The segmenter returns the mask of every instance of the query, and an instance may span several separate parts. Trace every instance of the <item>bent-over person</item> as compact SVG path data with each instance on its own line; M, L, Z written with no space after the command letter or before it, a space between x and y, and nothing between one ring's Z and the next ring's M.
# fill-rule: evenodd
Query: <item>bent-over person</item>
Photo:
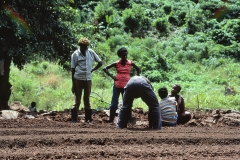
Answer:
M123 100L123 104L121 108L120 107L119 115L117 123L117 128L127 128L127 124L129 120L131 117L132 108L134 99L136 98L140 98L145 102L149 109L148 117L149 123L149 128L157 129L161 129L161 124L162 126L161 120L160 109L157 97L154 92L153 88L148 79L142 76L134 76L134 77L130 79L124 88Z

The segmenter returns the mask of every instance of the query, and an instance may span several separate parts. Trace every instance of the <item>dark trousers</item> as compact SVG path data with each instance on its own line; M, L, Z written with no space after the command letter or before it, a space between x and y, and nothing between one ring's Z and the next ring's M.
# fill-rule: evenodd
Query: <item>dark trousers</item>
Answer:
M90 81L76 80L75 78L75 87L76 85L75 92L75 105L78 112L79 108L79 107L81 103L82 91L84 91L83 97L84 107L86 109L91 109L90 100L90 96L92 83L91 79Z
M161 119L160 108L158 100L154 92L151 87L151 85L147 83L144 79L140 78L132 78L128 83L125 88L124 90L123 101L123 105L120 110L117 124L117 128L126 128L127 126L128 121L131 115L131 110L133 102L135 98L141 98L146 104L149 108L149 113L148 117L149 121L149 127L152 128L157 129L161 129L161 124L162 126Z
M177 124L184 124L188 122L188 120L189 122L191 118L191 114L189 113L185 113L185 114L178 116ZM186 112L186 111L185 110L185 112Z

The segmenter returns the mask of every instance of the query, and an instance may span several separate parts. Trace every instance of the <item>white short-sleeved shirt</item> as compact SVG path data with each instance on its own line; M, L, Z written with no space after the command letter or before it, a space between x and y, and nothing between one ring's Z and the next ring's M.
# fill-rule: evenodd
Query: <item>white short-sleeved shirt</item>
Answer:
M97 54L91 49L87 49L86 52L86 56L85 56L81 53L80 49L77 49L71 56L71 68L75 68L75 71L74 78L78 80L91 80L92 78L91 69L92 71L92 66L94 61L96 62L100 62L101 60Z

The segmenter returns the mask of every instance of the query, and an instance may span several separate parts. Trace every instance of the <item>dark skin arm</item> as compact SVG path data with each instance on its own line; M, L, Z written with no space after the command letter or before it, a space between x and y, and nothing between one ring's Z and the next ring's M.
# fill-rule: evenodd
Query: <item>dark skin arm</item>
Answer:
M102 65L102 61L98 62L98 63L91 71L91 73L96 70L99 69Z
M75 92L75 85L74 80L75 68L72 68L72 90L71 88L73 95Z
M114 67L116 67L116 62L115 62L109 65L104 68L103 69L104 72L114 80L116 79L116 76L114 76L107 70ZM133 63L132 66L136 69L137 73L138 77L139 76L141 72L139 67L134 64L136 63Z
M181 102L179 105L179 112L178 110L179 114L180 115L185 115L185 108L184 99L182 97Z
M107 70L114 67L116 67L116 62L115 62L109 65L104 68L103 69L104 72L114 80L115 80L116 76L114 76Z
M136 69L137 73L137 76L139 76L141 72L140 68L138 66L137 67L135 63L132 63L132 66Z

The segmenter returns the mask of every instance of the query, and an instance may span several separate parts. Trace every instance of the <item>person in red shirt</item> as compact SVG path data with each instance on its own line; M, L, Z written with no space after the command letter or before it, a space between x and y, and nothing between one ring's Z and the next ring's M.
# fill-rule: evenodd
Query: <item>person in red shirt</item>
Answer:
M115 117L116 111L118 108L119 98L120 94L120 92L123 97L124 88L127 83L130 79L130 75L131 67L133 67L135 68L137 72L136 74L139 76L141 71L140 72L140 68L131 60L127 59L128 52L126 48L124 46L117 51L118 58L119 56L121 59L111 64L106 66L103 70L104 72L114 80L113 91L113 93L110 108L110 113L109 122L111 123L113 122ZM114 67L116 70L116 75L113 75L107 70Z
M179 84L175 84L175 86L174 84L171 90L171 94L168 96L173 97L175 97L175 99L177 102L177 109L178 117L177 124L184 124L188 122L191 118L191 116L190 112L186 111L185 110L185 106L184 99L179 93L181 90L181 86Z

